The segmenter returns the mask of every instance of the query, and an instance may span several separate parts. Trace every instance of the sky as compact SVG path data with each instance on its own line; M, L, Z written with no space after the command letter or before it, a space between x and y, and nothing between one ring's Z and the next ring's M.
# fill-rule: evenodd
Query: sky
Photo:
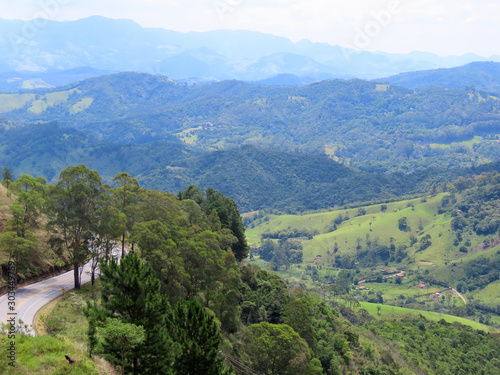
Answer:
M252 30L286 37L296 42L304 39L370 51L382 51L394 53L408 53L414 51L431 52L442 56L472 53L487 57L500 54L500 44L496 40L500 33L500 2L496 0L319 0L15 0L0 0L0 18L29 20L38 17L60 21L78 19L94 15L116 18L132 19L144 27L154 27L184 32L223 29Z

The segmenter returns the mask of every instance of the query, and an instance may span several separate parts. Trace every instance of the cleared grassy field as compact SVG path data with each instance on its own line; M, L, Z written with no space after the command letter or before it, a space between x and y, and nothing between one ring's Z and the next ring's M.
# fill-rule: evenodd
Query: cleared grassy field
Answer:
M35 100L36 96L35 94L0 94L0 113L6 113L18 109L23 108L27 104Z
M470 320L445 314L441 314L434 312L415 310L392 306L364 302L360 302L361 308L366 309L370 315L380 319L398 319L407 316L417 316L421 315L429 320L436 321L443 319L450 323L457 322L461 324L470 326L475 329L479 330L483 330L487 332L500 332L500 331L492 327Z
M302 215L268 215L266 219L261 219L247 229L247 237L251 245L260 246L260 238L262 234L295 229L299 230L319 233L311 240L302 242L304 263L310 262L318 255L325 257L328 252L332 252L336 243L341 254L355 255L358 242L364 247L367 240L375 241L379 244L389 246L392 237L395 245L409 245L412 235L418 240L426 234L431 235L431 245L423 251L418 251L418 243L409 249L409 253L413 255L413 262L424 260L437 264L442 264L448 261L453 260L458 250L452 246L454 234L450 230L451 217L437 214L444 194L439 194L433 197L408 200L384 204L387 209L383 210L381 204L367 206L352 209ZM333 231L334 220L340 215L350 218L337 226L337 230ZM399 229L398 223L404 216L407 220L407 229L403 231Z
M88 97L86 97L74 104L70 110L71 115L72 114L75 114L85 110L91 106L94 100L95 99Z
M466 264L481 257L497 258L500 246L484 249L483 241L489 236L480 236L471 231L463 234L470 242L467 253L459 252L462 243L454 244L456 234L451 228L452 214L440 211L445 193L434 196L363 207L300 215L268 215L251 222L246 234L252 246L259 246L262 233L286 233L295 230L302 232L306 231L313 235L312 239L298 239L303 246L303 261L300 267L293 265L287 272L280 270L279 274L293 285L303 285L307 288L319 288L323 282L330 283L336 275L334 271L326 271L339 267L334 263L336 255L349 255L358 262L355 267L354 283L362 279L375 280L383 267L389 267L393 273L404 271L409 278L403 280L402 284L396 284L394 279L389 279L385 282L366 282L362 284L374 291L381 292L385 301L394 301L405 298L413 298L430 306L435 300L428 295L437 292L441 292L451 286L456 288L458 282L466 280ZM407 246L407 257L400 263L389 262L370 264L369 258L359 259L357 247L368 250L367 241L389 247L392 241L396 247L403 245ZM496 282L481 290L477 289L465 296L466 300L478 299L489 306L500 303L500 282ZM448 292L446 296L453 306L464 306L464 301ZM421 250L420 241L426 235L430 236L431 245ZM399 229L399 219L406 217L407 226L406 230ZM423 290L417 287L429 276L428 288ZM334 221L340 215L345 219L334 230ZM311 266L319 277L314 281L312 271L305 268Z
M29 111L36 114L40 114L49 108L59 104L65 103L67 101L71 94L78 92L78 90L74 89L73 90L63 91L51 93L41 96L38 100L33 101Z
M487 304L500 304L500 280L487 285L485 288L478 291L474 291L474 297L475 299Z

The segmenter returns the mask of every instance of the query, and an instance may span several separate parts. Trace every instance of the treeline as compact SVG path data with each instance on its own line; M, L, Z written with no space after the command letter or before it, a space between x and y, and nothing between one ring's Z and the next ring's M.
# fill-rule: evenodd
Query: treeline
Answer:
M312 239L314 236L319 234L319 231L315 230L313 231L293 229L291 230L282 230L275 232L269 232L261 234L261 238L266 239L275 239L296 238L300 238L302 237L308 239Z
M497 258L489 259L491 258L482 257L468 262L464 267L466 278L465 280L461 281L457 284L457 290L463 292L472 291L479 288L483 288L489 284L494 282L500 280L500 253L499 251Z
M303 252L303 248L300 242L294 241L287 238L282 238L276 243L268 239L262 242L262 245L256 250L262 259L272 263L276 268L278 270L283 267L286 269L292 264L298 264L302 263Z

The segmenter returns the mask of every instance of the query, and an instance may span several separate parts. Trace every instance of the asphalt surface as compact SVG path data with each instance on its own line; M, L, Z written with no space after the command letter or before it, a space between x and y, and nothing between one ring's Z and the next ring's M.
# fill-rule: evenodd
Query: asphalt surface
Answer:
M34 323L34 318L37 312L45 305L54 299L63 294L63 287L65 293L74 288L74 271L72 270L61 275L14 290L14 293L8 293L0 297L0 322L7 323L9 328L14 322L16 327L21 323L32 327ZM90 282L91 278L90 271L90 265L86 264L81 275L81 285ZM35 329L31 329L30 334L36 335ZM99 270L96 270L96 278L99 274ZM15 309L13 302L15 302Z

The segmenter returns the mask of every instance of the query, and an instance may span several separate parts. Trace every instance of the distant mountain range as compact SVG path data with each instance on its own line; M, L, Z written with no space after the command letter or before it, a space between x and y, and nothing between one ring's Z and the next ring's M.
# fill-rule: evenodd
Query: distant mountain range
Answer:
M95 16L75 21L58 22L48 20L28 21L0 19L0 72L41 72L48 73L60 70L64 71L85 66L100 71L133 71L166 75L173 79L194 82L233 79L249 81L260 81L284 74L298 76L297 82L309 82L332 78L356 78L372 79L409 71L454 67L474 61L500 61L500 56L483 57L470 54L458 57L441 57L430 53L416 52L408 54L397 54L361 52L323 43L316 43L306 40L294 43L288 39L258 32L225 30L183 33L160 29L144 28L130 20L116 20ZM24 83L13 81L16 77L0 77L0 89L9 90L7 83L14 89L22 88L52 86L58 84L46 76L35 74Z
M448 88L459 88L466 89L470 91L477 90L500 93L500 63L492 62L474 62L464 66L447 69L439 69L419 71L403 73L379 80L381 81L413 89L421 89L427 87L434 86Z
M80 67L67 70L49 70L45 72L32 72L28 71L16 72L4 72L0 73L0 92L12 92L24 90L28 90L42 88L52 88L69 84L75 82L112 73L109 71L103 71L88 67Z

